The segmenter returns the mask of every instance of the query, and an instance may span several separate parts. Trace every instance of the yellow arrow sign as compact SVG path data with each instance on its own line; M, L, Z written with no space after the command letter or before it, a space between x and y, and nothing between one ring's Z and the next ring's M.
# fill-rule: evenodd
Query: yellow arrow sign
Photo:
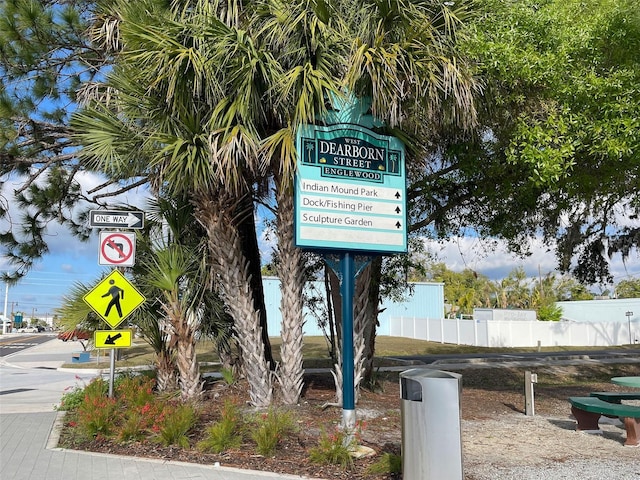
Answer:
M112 328L116 328L119 324L142 304L146 299L129 281L126 277L117 270L114 270L82 298L94 311L101 318Z
M132 331L128 329L124 330L96 330L94 333L94 348L122 348L131 347L132 343Z

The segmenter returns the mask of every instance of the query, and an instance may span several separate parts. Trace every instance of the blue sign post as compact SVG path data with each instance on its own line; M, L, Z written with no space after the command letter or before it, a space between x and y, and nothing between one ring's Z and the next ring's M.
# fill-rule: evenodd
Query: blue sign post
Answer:
M342 282L341 284L342 306L342 336L343 340L342 350L343 360L342 364L343 382L343 426L351 429L355 427L356 422L355 405L354 362L353 310L353 299L355 288L356 277L353 258L351 252L344 252L341 257Z
M295 241L297 246L327 253L325 259L341 279L342 317L343 428L352 432L356 425L354 371L353 301L356 280L358 273L355 260L357 254L375 254L407 253L406 186L404 147L397 138L378 134L364 127L349 122L326 126L307 125L300 128L297 139L298 160L295 187ZM339 265L332 265L328 258L332 254L339 254Z

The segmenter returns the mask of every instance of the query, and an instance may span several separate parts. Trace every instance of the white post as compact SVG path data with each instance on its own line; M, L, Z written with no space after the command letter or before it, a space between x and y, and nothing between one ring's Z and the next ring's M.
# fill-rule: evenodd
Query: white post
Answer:
M2 334L6 334L6 319L8 319L7 315L8 301L8 295L9 285L7 282L6 284L4 304L4 308L2 328Z
M525 371L525 413L527 416L531 416L535 415L534 390L534 384L537 383L537 374L532 373L531 371Z

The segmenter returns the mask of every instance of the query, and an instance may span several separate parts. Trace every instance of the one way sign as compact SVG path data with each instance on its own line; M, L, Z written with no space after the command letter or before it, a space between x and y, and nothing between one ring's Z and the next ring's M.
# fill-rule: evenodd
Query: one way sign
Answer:
M118 211L96 210L90 210L90 224L91 228L115 228L138 229L142 229L144 226L144 212L138 211Z

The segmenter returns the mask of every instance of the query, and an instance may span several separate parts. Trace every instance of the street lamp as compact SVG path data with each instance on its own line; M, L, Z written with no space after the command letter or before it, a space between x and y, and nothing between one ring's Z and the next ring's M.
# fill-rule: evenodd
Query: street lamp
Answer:
M626 315L628 320L629 338L630 344L634 344L633 343L631 335L631 317L633 316L633 312L632 311L628 311L624 314Z

